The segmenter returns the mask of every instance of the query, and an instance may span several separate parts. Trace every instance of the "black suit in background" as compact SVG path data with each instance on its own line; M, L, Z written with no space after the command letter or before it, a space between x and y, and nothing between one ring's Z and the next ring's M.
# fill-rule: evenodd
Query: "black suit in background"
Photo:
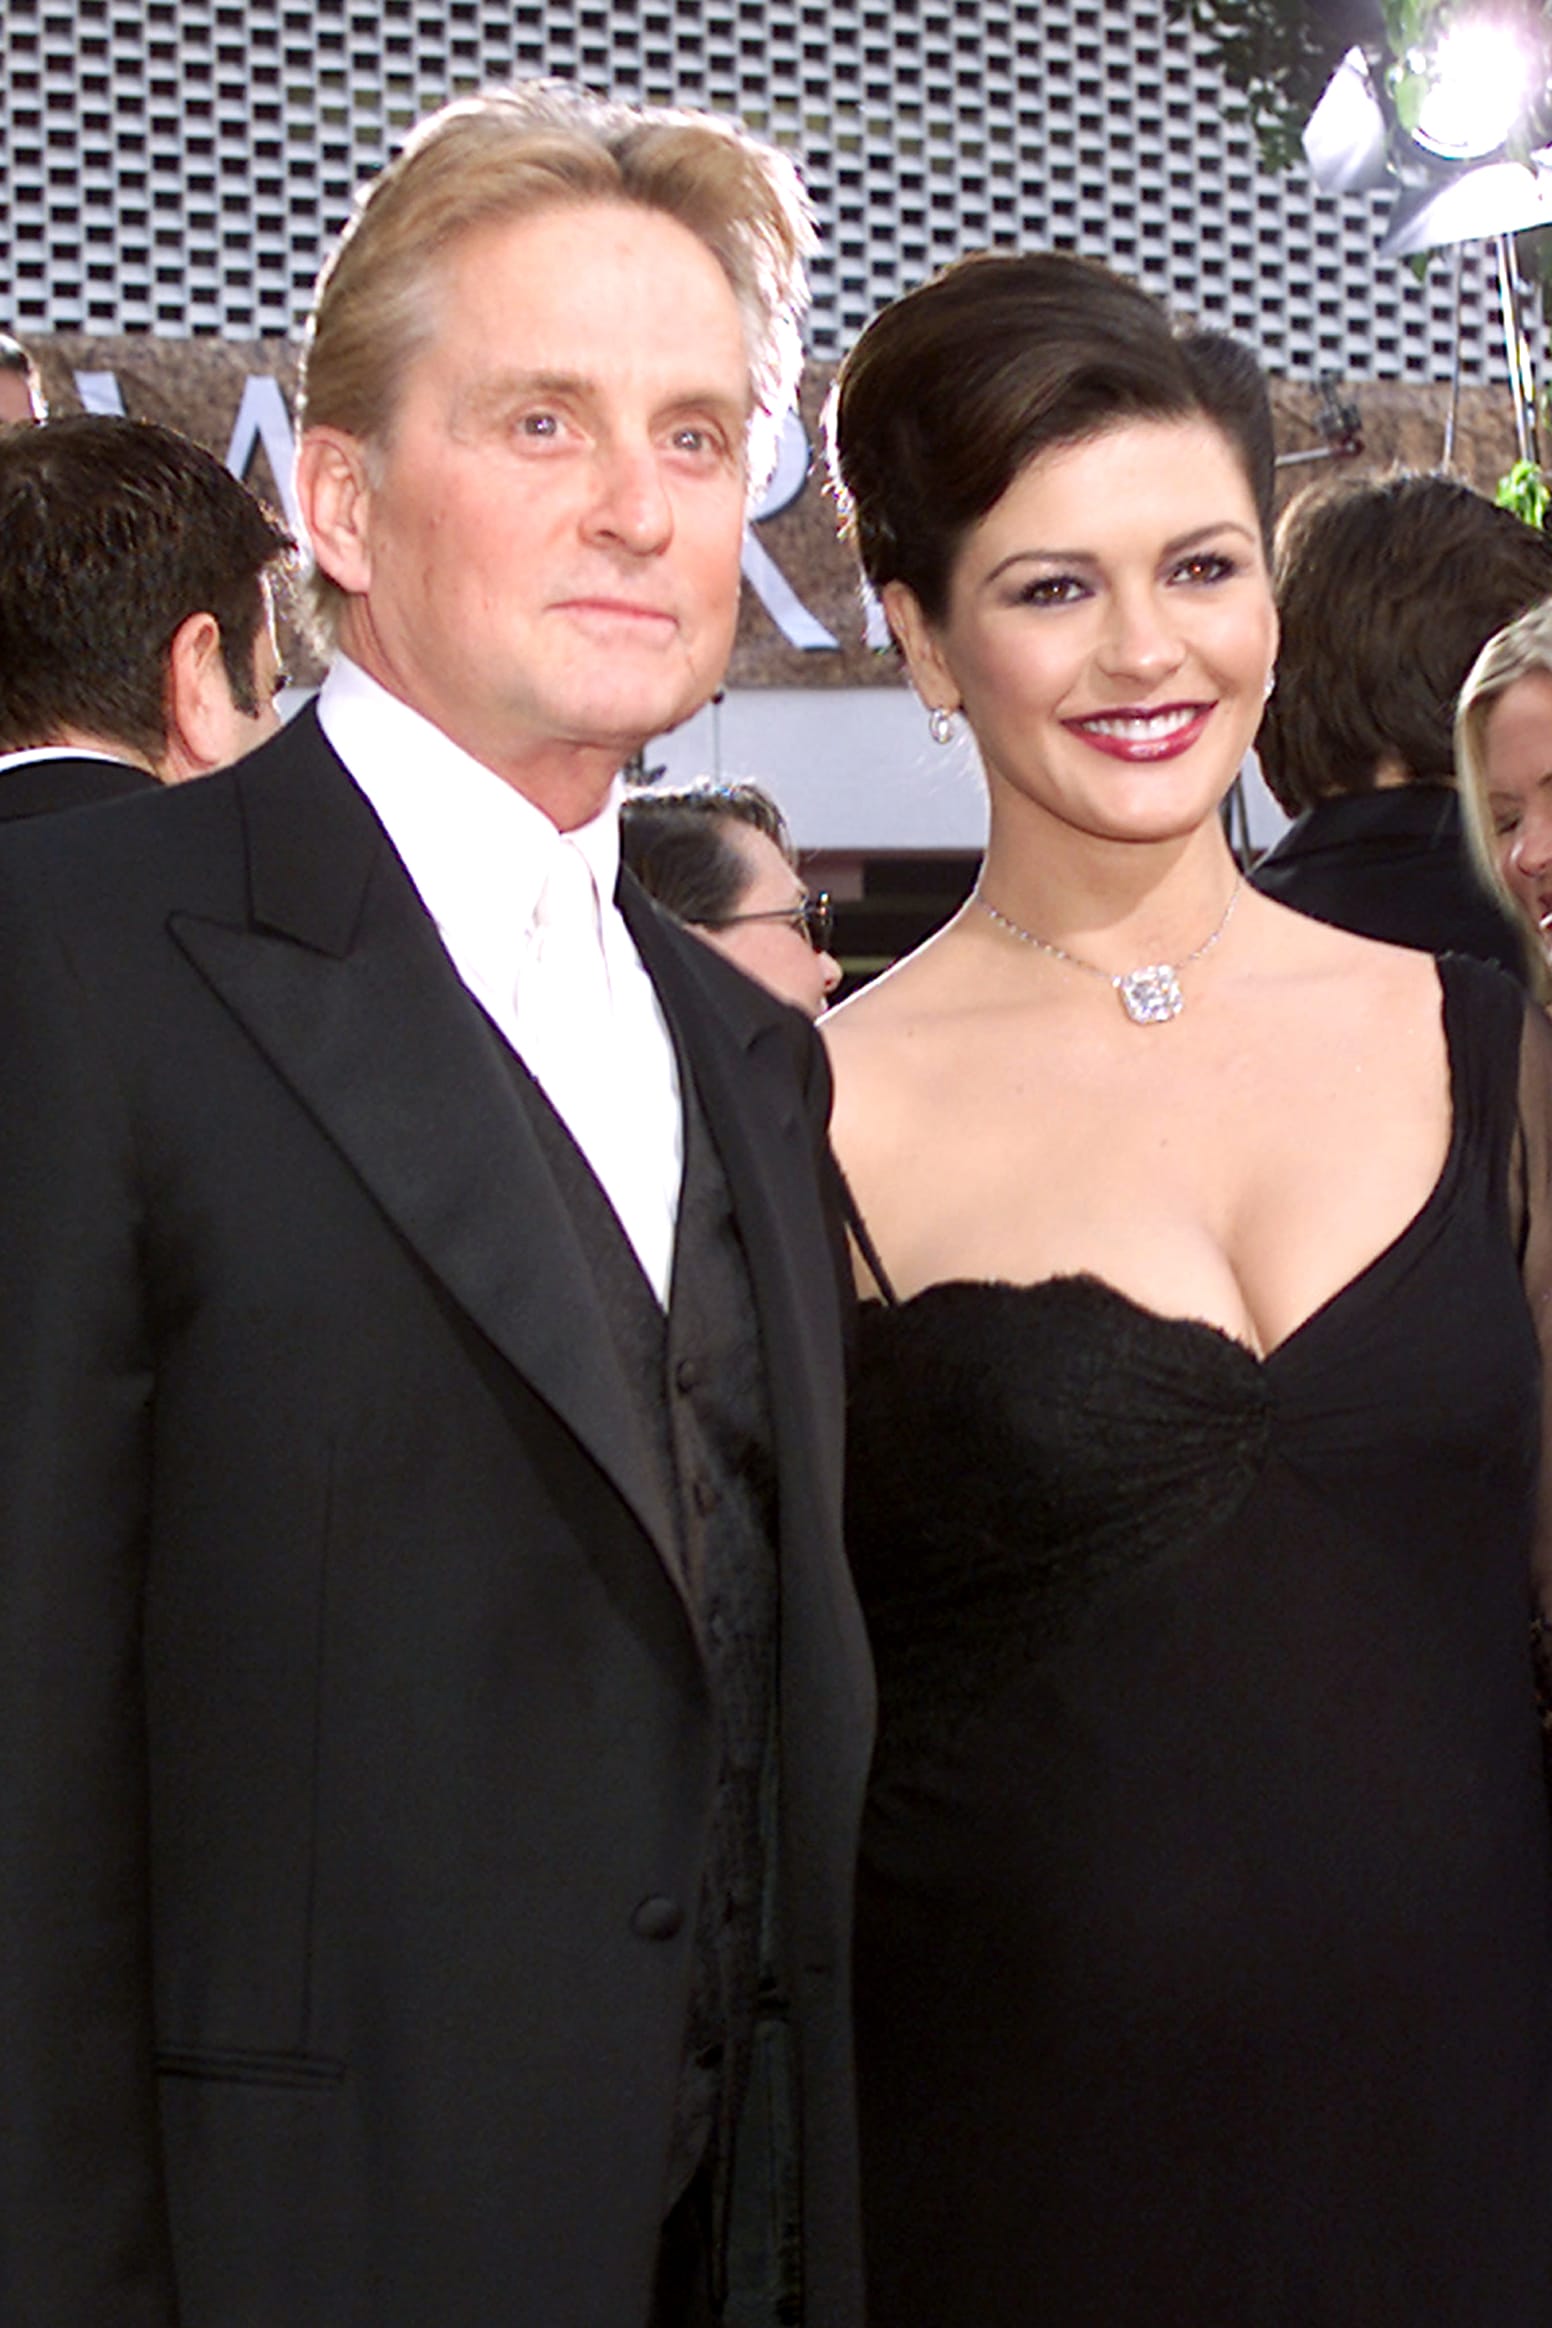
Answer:
M151 789L157 780L135 764L62 750L45 758L31 759L9 768L0 763L0 822L15 821L113 799Z
M1283 904L1354 933L1435 953L1457 952L1498 964L1524 985L1527 972L1523 940L1477 880L1468 856L1456 791L1444 785L1409 784L1324 800L1302 813L1254 868L1251 884Z
M14 2328L637 2328L650 2311L715 1775L707 1670L598 1282L489 1025L473 1006L373 814L307 716L238 768L107 817L40 825L0 848L0 1218L0 2052L0 2316ZM622 886L622 902L700 1096L747 1260L765 1366L779 1515L779 1957L801 2094L807 2328L860 2322L847 2003L849 1891L871 1691L840 1539L839 1289L815 1174L828 1088L810 1031Z

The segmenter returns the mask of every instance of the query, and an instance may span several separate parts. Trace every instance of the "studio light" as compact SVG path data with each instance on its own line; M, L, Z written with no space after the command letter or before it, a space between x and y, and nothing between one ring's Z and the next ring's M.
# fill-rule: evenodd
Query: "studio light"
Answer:
M1524 50L1510 28L1485 16L1458 20L1442 36L1430 54L1415 53L1407 62L1427 85L1410 135L1425 152L1454 163L1480 161L1499 152L1524 112L1529 94L1529 69Z
M1379 245L1380 256L1398 259L1479 240L1494 245L1509 384L1521 459L1538 457L1538 405L1512 237L1530 228L1552 226L1552 148L1546 147L1545 74L1502 18L1485 10L1457 17L1432 45L1409 53L1398 85L1378 50L1350 49L1305 127L1303 142L1311 179L1321 192L1344 193L1392 187L1396 196ZM1457 267L1456 340L1461 323Z
M1379 245L1381 257L1407 257L1451 244L1480 240L1552 225L1552 178L1543 170L1505 161L1494 161L1472 168L1444 182L1405 188L1398 196Z

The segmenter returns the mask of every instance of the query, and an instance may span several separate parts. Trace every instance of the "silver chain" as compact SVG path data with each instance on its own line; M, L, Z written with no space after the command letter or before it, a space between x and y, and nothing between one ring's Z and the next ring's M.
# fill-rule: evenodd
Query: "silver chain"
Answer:
M1185 1006L1178 981L1179 970L1204 958L1221 940L1230 922L1246 879L1240 870L1220 920L1206 940L1176 963L1155 963L1114 975L1028 930L994 907L977 888L972 893L972 901L997 925L1022 942L1064 963L1102 978L1117 992L1128 1016L1137 1024L1159 1024L1179 1015Z

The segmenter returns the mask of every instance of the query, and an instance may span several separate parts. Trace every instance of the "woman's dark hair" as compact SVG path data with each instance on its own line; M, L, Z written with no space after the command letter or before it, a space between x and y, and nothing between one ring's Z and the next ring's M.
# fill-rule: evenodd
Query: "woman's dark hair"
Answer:
M729 835L729 827L743 824L771 839L790 863L795 861L790 834L780 810L767 793L754 783L708 781L677 787L625 792L621 808L621 852L623 860L655 901L682 922L714 927L736 910L750 879L749 868Z
M1493 633L1552 592L1552 539L1454 477L1406 472L1310 488L1289 505L1278 526L1274 582L1282 629L1276 686L1255 744L1263 773L1278 802L1292 815L1333 796L1370 791L1386 762L1413 781L1448 785L1454 778L1454 719L1457 696L1479 650Z
M953 564L966 533L992 509L1028 462L1051 448L1079 443L1131 420L1204 418L1220 429L1241 463L1268 546L1273 512L1273 435L1264 378L1251 352L1224 334L1174 331L1161 304L1131 282L1094 262L1063 254L980 253L956 262L876 315L839 367L828 418L832 484L874 589L896 579L908 585L930 621L944 618Z

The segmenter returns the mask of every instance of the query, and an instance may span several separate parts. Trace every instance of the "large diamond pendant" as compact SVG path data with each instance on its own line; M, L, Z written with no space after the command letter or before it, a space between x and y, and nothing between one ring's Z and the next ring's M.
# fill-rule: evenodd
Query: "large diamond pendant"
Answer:
M1175 967L1170 964L1157 964L1139 968L1116 978L1114 982L1126 1013L1133 1022L1142 1025L1162 1024L1179 1015L1183 1009L1183 999Z

